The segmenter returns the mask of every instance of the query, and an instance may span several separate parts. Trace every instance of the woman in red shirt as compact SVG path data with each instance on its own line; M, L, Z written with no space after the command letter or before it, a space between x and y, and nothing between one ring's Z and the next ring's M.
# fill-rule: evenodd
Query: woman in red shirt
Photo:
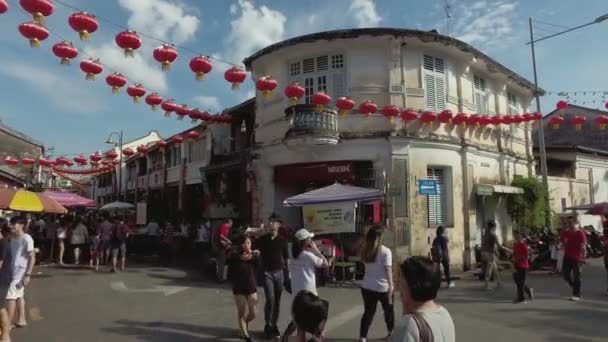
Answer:
M529 250L523 234L517 231L514 231L514 235L516 239L513 246L513 263L515 270L513 274L513 278L517 287L517 296L513 303L518 304L527 302L524 296L524 292L530 300L533 300L533 290L526 285L526 278L529 267Z

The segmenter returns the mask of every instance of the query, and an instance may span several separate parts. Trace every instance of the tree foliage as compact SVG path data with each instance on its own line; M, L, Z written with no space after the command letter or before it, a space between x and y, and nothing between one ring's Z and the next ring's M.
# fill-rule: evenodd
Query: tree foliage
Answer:
M546 203L544 199L547 194L547 190L537 178L531 177L526 178L522 177L515 177L512 182L512 186L518 187L524 190L524 194L516 194L508 196L507 208L508 212L512 219L517 225L519 229L523 229L530 233L537 231L543 227L545 222L545 213Z

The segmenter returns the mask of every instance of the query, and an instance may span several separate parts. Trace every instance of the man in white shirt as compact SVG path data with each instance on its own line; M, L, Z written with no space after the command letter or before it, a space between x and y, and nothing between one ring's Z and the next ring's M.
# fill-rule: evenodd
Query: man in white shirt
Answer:
M24 232L26 221L24 217L14 217L11 221L11 252L13 259L13 275L7 296L7 308L9 316L9 320L12 322L17 308L17 321L14 323L18 326L26 326L27 324L25 312L24 288L29 285L35 261L35 256L34 243L32 237Z

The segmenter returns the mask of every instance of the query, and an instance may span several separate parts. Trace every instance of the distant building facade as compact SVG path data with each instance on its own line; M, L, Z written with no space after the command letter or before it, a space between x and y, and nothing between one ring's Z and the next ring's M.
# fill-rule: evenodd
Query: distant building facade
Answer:
M28 136L0 122L0 188L12 187L22 188L34 183L42 183L47 181L48 175L42 173L40 167L36 164L29 166L20 164L13 166L9 166L4 163L4 159L7 157L18 159L26 157L36 159L44 155L45 149L43 144Z

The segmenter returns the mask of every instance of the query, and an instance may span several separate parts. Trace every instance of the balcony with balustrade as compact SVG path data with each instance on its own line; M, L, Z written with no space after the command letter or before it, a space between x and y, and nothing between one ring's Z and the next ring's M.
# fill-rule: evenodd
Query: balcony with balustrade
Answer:
M292 146L305 145L334 145L339 142L338 115L336 109L324 108L318 111L314 105L306 104L298 104L300 105L291 106L285 109L285 115L289 122L287 131L284 137L284 142L288 145Z

